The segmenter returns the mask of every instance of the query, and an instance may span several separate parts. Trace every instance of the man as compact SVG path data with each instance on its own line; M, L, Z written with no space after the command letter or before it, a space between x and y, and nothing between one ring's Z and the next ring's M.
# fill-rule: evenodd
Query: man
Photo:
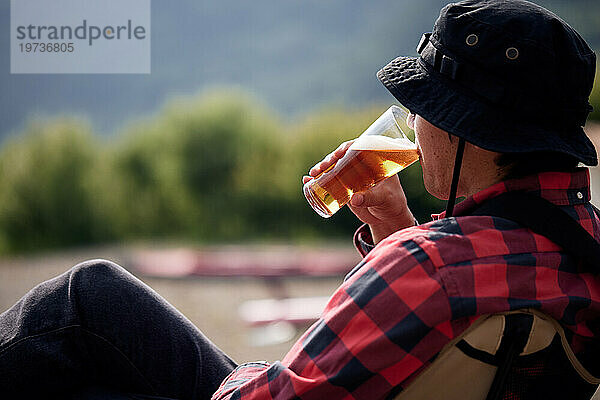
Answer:
M553 242L510 220L487 216L468 216L477 205L506 191L526 191L557 204L596 239L600 239L600 224L589 202L589 171L576 168L578 161L595 166L597 154L581 128L589 111L588 101L595 68L595 55L574 30L548 11L525 1L467 1L444 7L432 33L419 44L420 58L399 57L378 73L379 78L401 103L411 110L410 122L415 128L427 191L438 197L450 199L447 212L425 225L416 225L396 176L367 193L353 196L350 206L364 224L354 238L364 257L331 298L320 319L300 339L281 362L244 364L237 367L171 306L118 266L105 262L89 262L35 288L0 318L0 388L4 393L69 392L91 384L118 391L176 398L207 398L215 391L213 399L381 399L398 393L435 360L437 354L481 315L523 308L536 308L560 322L579 361L593 374L599 376L600 334L600 278ZM346 152L347 143L310 172L313 177ZM570 398L587 395L594 389L586 386ZM456 195L468 198L453 208Z

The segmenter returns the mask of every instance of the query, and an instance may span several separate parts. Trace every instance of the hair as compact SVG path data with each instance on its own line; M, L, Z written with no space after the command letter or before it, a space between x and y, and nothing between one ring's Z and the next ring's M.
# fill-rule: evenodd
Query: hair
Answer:
M577 167L579 162L575 157L564 153L548 151L542 152L510 153L503 153L498 156L495 161L504 179L508 179L521 178L525 176L542 172L553 171L571 171Z

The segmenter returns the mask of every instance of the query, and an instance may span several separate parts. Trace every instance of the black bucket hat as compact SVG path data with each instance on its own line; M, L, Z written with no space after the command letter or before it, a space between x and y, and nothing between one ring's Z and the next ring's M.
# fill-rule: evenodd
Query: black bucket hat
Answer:
M398 57L378 72L377 76L399 102L434 125L484 149L505 153L554 151L570 154L586 165L598 165L596 151L582 128L591 109L588 100L593 84L595 72L595 54L576 31L554 14L543 8L527 1L469 0L447 5L442 9L431 33L424 34L417 48L420 57Z

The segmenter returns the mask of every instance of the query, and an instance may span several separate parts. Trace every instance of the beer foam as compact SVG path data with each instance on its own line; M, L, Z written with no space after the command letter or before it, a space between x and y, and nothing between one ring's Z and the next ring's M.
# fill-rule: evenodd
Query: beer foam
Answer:
M386 136L366 135L360 137L350 146L349 150L370 150L389 151L412 150L418 149L416 145L406 138L391 138Z

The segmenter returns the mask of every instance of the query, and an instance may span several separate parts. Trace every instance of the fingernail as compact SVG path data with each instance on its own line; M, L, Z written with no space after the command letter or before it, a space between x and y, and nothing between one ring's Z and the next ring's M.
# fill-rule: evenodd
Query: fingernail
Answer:
M356 206L360 206L364 201L364 196L361 194L357 193L353 195L351 199L351 205Z

